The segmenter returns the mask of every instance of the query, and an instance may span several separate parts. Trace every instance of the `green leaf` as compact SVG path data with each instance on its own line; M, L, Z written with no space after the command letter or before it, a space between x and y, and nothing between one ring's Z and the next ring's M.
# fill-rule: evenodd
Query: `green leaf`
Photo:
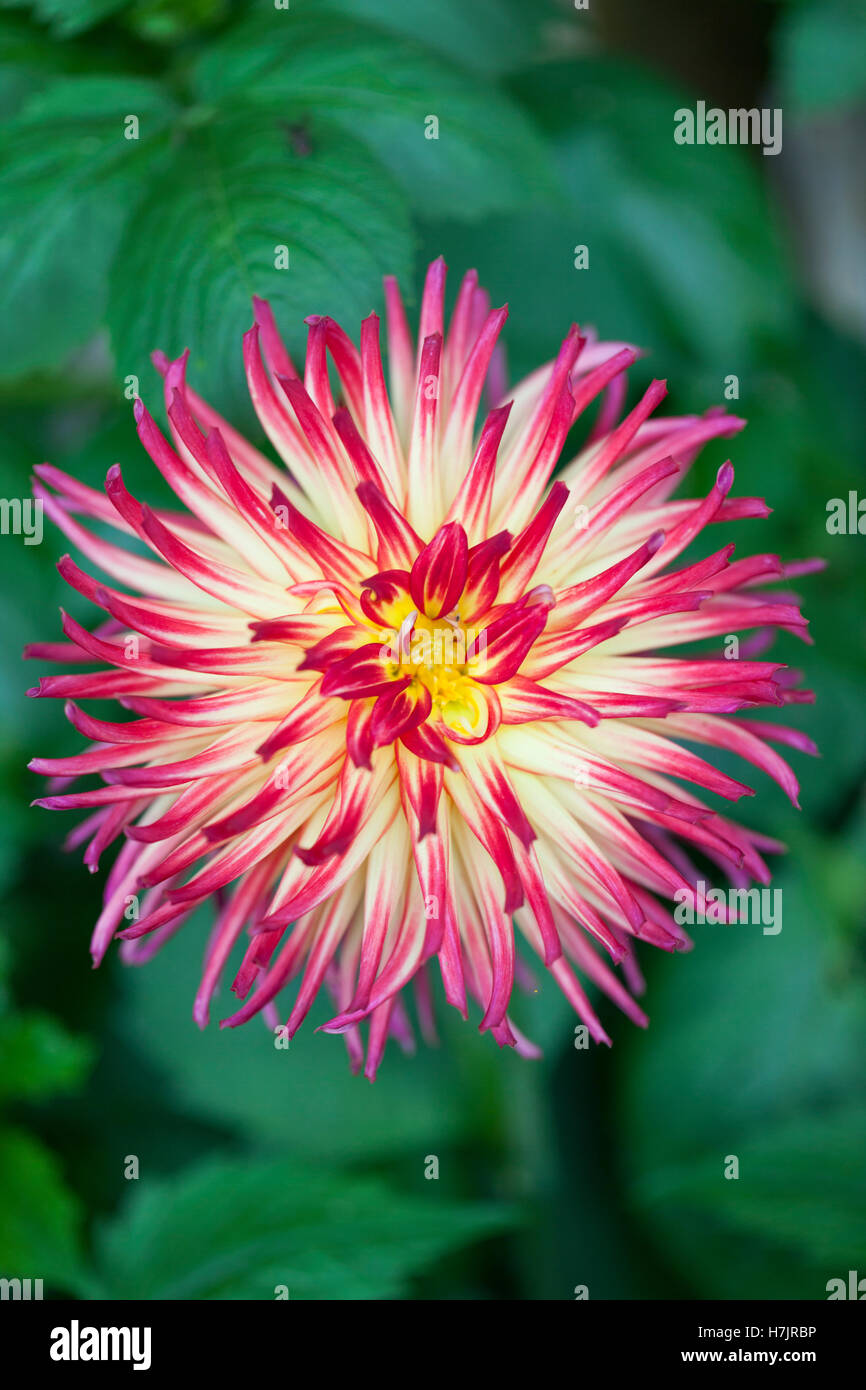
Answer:
M415 0L409 5L387 0L329 0L325 5L316 0L295 0L298 9L327 9L421 42L426 46L459 62L461 66L492 74L504 72L526 62L533 44L533 26L537 25L543 4L529 13L519 0L474 0L469 6L462 0Z
M4 1195L0 1207L0 1269L4 1277L42 1279L48 1284L71 1290L78 1289L82 1277L81 1270L80 1212L77 1200L65 1186L59 1166L53 1155L38 1142L22 1131L7 1129L0 1132L0 1190Z
M134 33L151 43L176 44L198 31L206 29L220 22L226 15L231 0L136 0L125 17L125 22Z
M721 405L724 376L731 371L745 377L767 341L792 335L796 311L793 284L766 198L746 151L731 147L686 147L673 143L674 115L683 95L632 65L608 58L583 58L574 63L540 65L514 81L514 90L551 138L560 173L561 206L549 210L532 202L522 212L498 219L494 237L486 225L461 228L455 221L431 223L424 250L442 250L454 264L476 265L495 302L510 301L512 334L517 340L515 371L524 371L553 355L571 319L596 328L603 337L629 340L654 353L655 374L711 370ZM589 269L575 269L575 247L588 246ZM444 206L440 215L453 219L453 210Z
M223 414L246 417L250 407L240 368L241 336L251 323L251 295L270 299L290 344L297 350L307 338L302 319L313 312L331 314L353 325L378 302L383 273L407 274L411 243L402 199L387 175L357 142L325 125L316 126L301 147L281 120L241 107L191 132L163 178L159 199L147 199L134 211L114 262L109 320L119 373L140 372L156 347L175 355L189 346L191 377ZM278 268L286 247L289 268Z
M67 71L71 65L68 51L61 49L27 23L3 14L0 18L0 115L5 119L15 114L29 97L59 74Z
M140 1186L122 1214L98 1235L96 1257L98 1273L94 1296L127 1299L274 1299L276 1289L285 1285L290 1299L370 1299L399 1297L409 1276L447 1252L498 1231L511 1222L508 1213L496 1206L462 1205L439 1199L436 1183L424 1183L418 1196L401 1195L380 1181L300 1167L291 1161L212 1162L176 1179Z
M92 1049L86 1040L72 1037L49 1015L27 1012L8 1015L0 1019L0 1103L12 1099L36 1099L61 1091L72 1089L84 1076L92 1058Z
M405 1058L391 1042L373 1087L350 1072L343 1039L314 1031L329 1017L330 1000L320 1000L288 1049L275 1048L273 1032L255 1020L244 1028L220 1029L218 1021L235 1010L227 979L214 1005L210 1027L200 1031L191 1020L191 1006L213 912L206 908L143 968L120 973L117 1026L148 1061L171 1077L172 1103L196 1118L238 1129L253 1143L290 1151L306 1161L331 1164L375 1160L384 1156L452 1152L479 1130L485 1119L470 1073L474 1054L489 1053L489 1067L509 1064L490 1039L481 1039L460 1020L458 1036L436 1049L421 1045L414 1056ZM486 1100L491 1110L496 1103L488 1093Z
M323 112L356 139L366 142L401 183L415 208L432 214L445 205L454 216L469 218L522 205L532 193L553 194L554 182L545 147L520 111L496 90L415 44L322 12L296 15L290 10L276 24L273 15L257 16L228 31L205 51L194 76L202 101L219 102L241 99L276 105L286 119L302 120L311 112ZM438 138L434 138L430 117L438 121Z
M766 1280L770 1261L792 1260L795 1281L789 1291L822 1298L827 1278L846 1273L850 1262L866 1245L866 1209L863 1204L862 1154L866 1148L866 1113L862 1105L842 1103L827 1112L770 1123L764 1130L732 1144L740 1165L737 1179L724 1178L722 1156L704 1154L637 1179L633 1192L646 1210L664 1223L675 1208L679 1222L715 1244L719 1260L725 1262L724 1274L708 1281L710 1287L732 1288L736 1280L749 1279L755 1296L773 1296L774 1290ZM742 1268L753 1261L758 1251L761 1285Z
M94 330L103 315L109 262L134 195L138 193L155 157L164 147L173 109L170 101L157 85L139 79L94 77L63 79L33 97L15 119L6 123L0 136L0 158L5 170L0 192L0 275L4 288L4 312L0 326L0 375L11 376L34 368L56 365ZM124 138L125 120L132 115L139 120L139 139Z
M60 37L68 37L82 32L100 23L106 18L128 4L130 0L1 0L5 8L29 8L37 20L47 25Z
M781 891L782 931L765 937L759 925L694 926L695 950L689 957L665 961L650 974L648 1004L652 1019L650 1047L629 1046L623 1085L619 1141L628 1198L647 1224L663 1257L685 1276L694 1297L821 1298L828 1280L855 1266L866 1241L866 1187L862 1163L866 1118L861 1066L866 1043L862 956L862 905L866 884L863 862L863 821L843 850L801 834L790 867L777 876L772 889ZM732 1156L739 1160L739 1177L725 1177L725 1165Z
M786 117L839 110L855 105L866 95L866 4L861 0L813 0L789 8L782 18L776 40L776 75Z
M9 953L7 943L4 939L0 944L0 1104L19 1099L33 1100L74 1088L83 1078L92 1060L92 1048L87 1040L70 1035L60 1023L47 1013L16 1010L10 1001L8 989ZM14 911L13 903L7 899L7 919Z

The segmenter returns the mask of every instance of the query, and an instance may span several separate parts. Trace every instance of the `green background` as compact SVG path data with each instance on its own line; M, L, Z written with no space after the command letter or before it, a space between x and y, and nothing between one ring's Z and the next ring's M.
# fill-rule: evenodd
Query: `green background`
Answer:
M134 374L151 405L159 399L149 351L191 349L191 377L218 408L257 437L241 381L240 346L253 292L270 297L292 348L302 348L304 314L330 312L355 336L360 316L381 305L381 274L399 274L414 311L426 261L444 251L454 280L474 265L497 303L509 300L508 351L513 377L551 357L572 318L648 349L631 388L667 376L672 413L722 404L725 377L736 373L748 429L731 446L740 492L767 496L773 517L734 531L747 548L827 557L827 570L800 583L816 646L779 642L780 655L803 665L818 698L789 717L821 743L821 760L800 759L802 814L766 783L743 817L790 844L775 883L783 889L784 930L699 926L691 956L646 956L648 1034L601 1006L614 1049L575 1049L572 1014L542 972L514 1016L545 1048L544 1062L525 1063L440 1008L442 1045L406 1059L390 1046L375 1086L350 1076L341 1042L305 1027L285 1052L257 1022L230 1034L197 1031L189 1015L208 922L200 915L146 968L90 967L87 942L101 887L60 844L72 821L27 808L39 789L25 762L79 746L56 704L23 698L36 673L18 659L25 641L57 639L57 604L70 601L53 566L66 544L48 528L41 547L3 536L1 874L6 932L0 1024L0 1275L42 1278L52 1296L271 1298L280 1284L295 1298L569 1299L584 1284L591 1298L824 1297L827 1280L866 1269L864 898L866 894L863 537L826 534L826 501L864 486L858 432L864 389L862 253L863 209L851 148L863 147L866 29L862 6L837 0L713 5L496 0L293 0L285 11L264 0L0 0L0 394L2 495L25 497L30 467L45 458L96 485L116 460L138 496L159 497L158 479L136 442L124 381ZM711 105L783 107L784 151L674 145L673 111L701 98ZM691 487L704 486L725 454L713 446L698 463ZM291 270L274 270L276 244L290 246ZM120 138L128 114L139 117L139 140ZM589 270L574 269L574 246L589 246ZM422 138L428 115L440 118L439 141ZM723 1179L726 1156L739 1157L739 1180Z

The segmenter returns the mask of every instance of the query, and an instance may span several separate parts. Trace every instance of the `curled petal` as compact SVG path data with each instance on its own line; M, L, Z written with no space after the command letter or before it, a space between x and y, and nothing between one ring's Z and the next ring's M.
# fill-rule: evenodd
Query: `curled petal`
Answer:
M393 682L393 688L378 697L374 703L371 719L371 731L374 744L378 746L392 743L395 739L415 728L426 720L433 704L429 689L417 682L412 686Z
M474 679L486 685L495 685L508 680L517 673L537 639L543 631L547 621L548 611L544 605L537 604L525 607L513 605L480 633L476 646L476 652L469 664Z
M386 693L395 682L388 676L382 659L380 646L374 643L363 645L348 655L329 664L322 679L322 695L338 695L345 699L353 699ZM408 683L408 677L395 683L405 687Z
M412 597L420 612L433 619L448 613L455 608L466 583L468 568L468 541L463 527L458 522L450 522L440 528L429 544L423 548L412 566L410 584Z

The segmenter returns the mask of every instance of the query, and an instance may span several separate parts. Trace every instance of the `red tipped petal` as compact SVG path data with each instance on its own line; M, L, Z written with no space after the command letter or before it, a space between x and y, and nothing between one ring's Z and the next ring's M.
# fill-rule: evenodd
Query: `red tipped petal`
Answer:
M451 522L442 526L430 542L419 554L412 567L410 585L412 597L420 612L433 619L450 612L456 607L466 582L468 570L468 541L463 527L458 522Z

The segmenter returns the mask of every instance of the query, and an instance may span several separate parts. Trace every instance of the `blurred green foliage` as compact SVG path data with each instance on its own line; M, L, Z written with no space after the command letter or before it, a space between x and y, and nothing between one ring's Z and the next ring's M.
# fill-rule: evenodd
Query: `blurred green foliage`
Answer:
M293 351L303 348L305 314L332 313L354 334L359 316L381 305L381 274L398 273L415 303L425 261L443 251L455 276L474 264L496 302L511 301L508 348L513 376L551 357L571 318L648 349L636 377L668 376L674 412L722 404L725 377L736 373L748 430L731 446L741 490L768 496L771 520L737 529L747 547L829 558L828 571L803 583L816 646L779 650L805 668L819 700L790 717L820 741L823 758L802 767L802 816L765 786L747 818L789 840L782 933L704 926L690 957L647 959L649 1034L604 1011L613 1052L576 1050L571 1013L543 972L516 1012L547 1052L543 1064L525 1063L445 1016L442 1047L409 1059L389 1052L374 1089L349 1075L339 1042L306 1028L283 1053L265 1028L198 1033L188 1014L208 924L200 915L143 971L89 970L86 944L100 885L61 852L61 821L31 810L27 757L77 746L56 707L22 698L33 677L16 656L25 641L53 637L56 604L84 613L53 571L62 541L0 543L6 638L0 672L0 871L11 956L0 1021L0 1273L45 1278L51 1292L88 1297L269 1298L281 1283L296 1297L568 1298L584 1283L593 1297L823 1297L825 1282L864 1261L864 901L866 897L863 538L826 535L826 500L862 487L863 348L835 325L807 282L795 220L773 161L749 149L675 146L672 111L699 98L728 104L710 41L690 77L617 48L634 8L490 0L293 0L285 11L267 0L3 0L0 4L0 284L1 493L24 497L29 468L45 457L97 486L118 458L132 491L155 498L160 486L136 442L123 381L133 373L153 399L150 349L191 350L191 378L232 420L255 433L239 365L251 293L269 296ZM742 66L761 73L753 104L782 104L790 124L853 119L864 96L864 7L850 0L763 4ZM700 487L724 455L712 448L695 470ZM721 1178L726 1155L740 1157L739 1181ZM575 246L589 246L590 270L575 270ZM423 1177L429 1155L439 1157L439 1182ZM423 139L429 116L440 120L439 140ZM279 245L288 247L290 270L274 267ZM137 1182L124 1177L129 1155L140 1160Z
M100 1234L97 1244L97 1296L132 1298L274 1298L276 1289L283 1298L364 1299L394 1298L404 1291L406 1277L446 1251L507 1224L507 1215L499 1208L427 1200L426 1193L402 1197L377 1179L347 1175L276 1160L244 1161L205 1164L183 1178L151 1185L139 1192L121 1217Z

